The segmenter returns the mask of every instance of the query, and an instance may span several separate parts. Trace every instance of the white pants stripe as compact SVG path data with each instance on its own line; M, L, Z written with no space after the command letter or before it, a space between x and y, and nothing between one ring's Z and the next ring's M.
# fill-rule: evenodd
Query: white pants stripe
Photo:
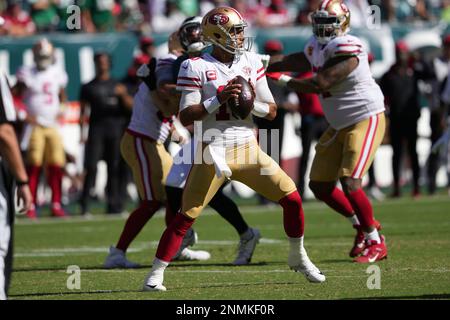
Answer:
M375 137L376 130L378 125L378 117L379 116L375 115L370 118L370 121L368 129L368 135L364 145L363 144L362 154L361 158L357 166L355 173L353 176L355 178L361 178L361 175L367 162Z
M146 196L146 200L153 200L151 188L150 174L150 170L148 161L145 153L144 146L143 142L141 138L136 137L135 140L135 145L142 175L142 178L144 186L144 191Z

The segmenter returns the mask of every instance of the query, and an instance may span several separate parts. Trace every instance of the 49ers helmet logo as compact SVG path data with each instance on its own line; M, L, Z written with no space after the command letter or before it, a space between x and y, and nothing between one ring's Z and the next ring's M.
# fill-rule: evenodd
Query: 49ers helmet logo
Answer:
M217 13L217 14L212 15L209 20L209 21L211 24L220 25L224 25L228 23L229 21L229 17L226 15L221 13Z

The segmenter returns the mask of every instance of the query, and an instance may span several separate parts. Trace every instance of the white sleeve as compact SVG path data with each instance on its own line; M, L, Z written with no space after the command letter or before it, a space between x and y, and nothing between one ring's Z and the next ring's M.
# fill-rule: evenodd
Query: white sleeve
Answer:
M359 56L364 50L361 42L358 38L351 36L345 36L341 37L337 37L330 42L325 50L324 56L326 61L330 59L335 57L350 56Z
M189 107L189 106L196 105L201 103L201 92L197 90L192 91L184 90L183 89L182 94L180 101L180 111L181 111Z
M273 96L269 88L266 77L265 79L261 79L261 81L257 81L255 89L256 92L256 96L255 101L266 103L275 103Z
M202 73L196 65L195 69L193 65L194 59L189 59L182 62L178 75L176 89L179 91L198 91L202 89Z
M271 103L275 103L273 96L268 86L267 79L265 78L260 81L257 81L255 90L256 92L256 96L253 109L252 110L252 114L258 117L264 118L269 112L270 108L268 104Z

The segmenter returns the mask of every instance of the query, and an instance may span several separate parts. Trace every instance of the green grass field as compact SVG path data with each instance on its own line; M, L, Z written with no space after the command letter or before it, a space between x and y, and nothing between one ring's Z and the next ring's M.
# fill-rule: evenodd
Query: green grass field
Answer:
M236 267L229 265L235 257L238 239L233 229L216 213L206 210L194 225L200 241L194 248L209 250L213 257L206 262L174 262L165 273L167 292L149 293L140 291L144 278L149 270L163 226L164 220L161 214L156 215L146 226L130 248L128 256L131 260L144 264L142 268L131 270L102 270L101 266L110 244L115 244L125 221L123 217L108 217L97 215L91 220L72 218L63 221L47 218L34 223L20 218L16 225L14 270L9 299L240 299L274 300L283 299L380 299L417 298L450 299L450 200L447 196L432 198L391 200L374 204L376 217L382 222L389 252L389 258L377 263L381 271L381 288L369 290L367 286L368 276L366 272L368 265L353 264L347 254L352 244L354 232L348 221L317 202L305 202L306 228L305 245L311 258L327 276L325 284L310 284L302 275L289 270L287 264L288 244L283 231L281 210L242 206L241 210L250 225L260 229L263 239L257 247L251 265ZM71 265L78 265L81 270L81 289L67 289L67 268Z

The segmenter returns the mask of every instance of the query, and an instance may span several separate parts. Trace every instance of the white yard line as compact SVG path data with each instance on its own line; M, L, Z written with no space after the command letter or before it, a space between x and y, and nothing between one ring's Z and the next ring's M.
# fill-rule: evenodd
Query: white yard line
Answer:
M203 273L230 274L253 274L276 273L292 273L294 272L286 267L286 269L271 269L267 270L253 269L249 269L251 266L246 266L242 268L233 266L223 267L228 269L211 269L207 270L194 268L186 269L180 265L173 265L165 271L171 273L194 273L198 274ZM360 272L365 274L360 276L368 278L365 270L349 270L341 269L337 270L327 269L321 269L328 277L354 277L354 275L350 275ZM449 273L450 269L442 268L431 269L411 268L392 269L388 271L384 270L381 266L382 271L388 273L393 271L398 272L412 271L413 272L436 273ZM135 271L146 271L142 269L94 269L96 270L89 269L85 270L81 269L81 272L90 273L94 273L98 272L105 273L123 273ZM65 270L61 270L57 272L65 272Z
M101 222L104 221L118 221L127 219L127 215L108 216L99 214L87 219L81 216L73 216L66 219L57 219L48 217L40 218L36 221L31 221L27 219L17 219L15 223L22 226L27 225L64 224L69 223ZM261 212L268 212L281 213L281 207L268 208L260 206L240 206L241 211L245 214L261 214ZM382 202L375 202L374 205L375 209L381 207L397 206L399 205L403 206L407 205L411 206L415 206L416 201L412 201L406 197L398 200L389 200ZM309 202L304 205L304 207L306 214L314 210L314 214L329 214L329 209L325 204L318 202ZM435 204L444 203L448 203L450 197L442 196L437 197L424 198L417 201L417 203L431 203ZM201 216L218 215L215 211L209 208L208 208L203 211ZM164 218L164 210L159 210L153 218L160 219Z
M26 251L16 250L14 255L16 258L31 257L51 257L66 256L86 254L96 254L98 253L107 254L110 247L95 247L83 246L81 247L46 248L35 249ZM193 249L205 249L209 247L222 246L238 246L238 240L200 240ZM126 251L129 253L141 252L158 246L159 241L151 241L147 242L138 242ZM351 240L347 241L329 243L329 241L317 242L312 241L306 245L309 247L346 247L351 245ZM260 244L269 245L286 245L289 243L285 240L265 238L260 238Z

